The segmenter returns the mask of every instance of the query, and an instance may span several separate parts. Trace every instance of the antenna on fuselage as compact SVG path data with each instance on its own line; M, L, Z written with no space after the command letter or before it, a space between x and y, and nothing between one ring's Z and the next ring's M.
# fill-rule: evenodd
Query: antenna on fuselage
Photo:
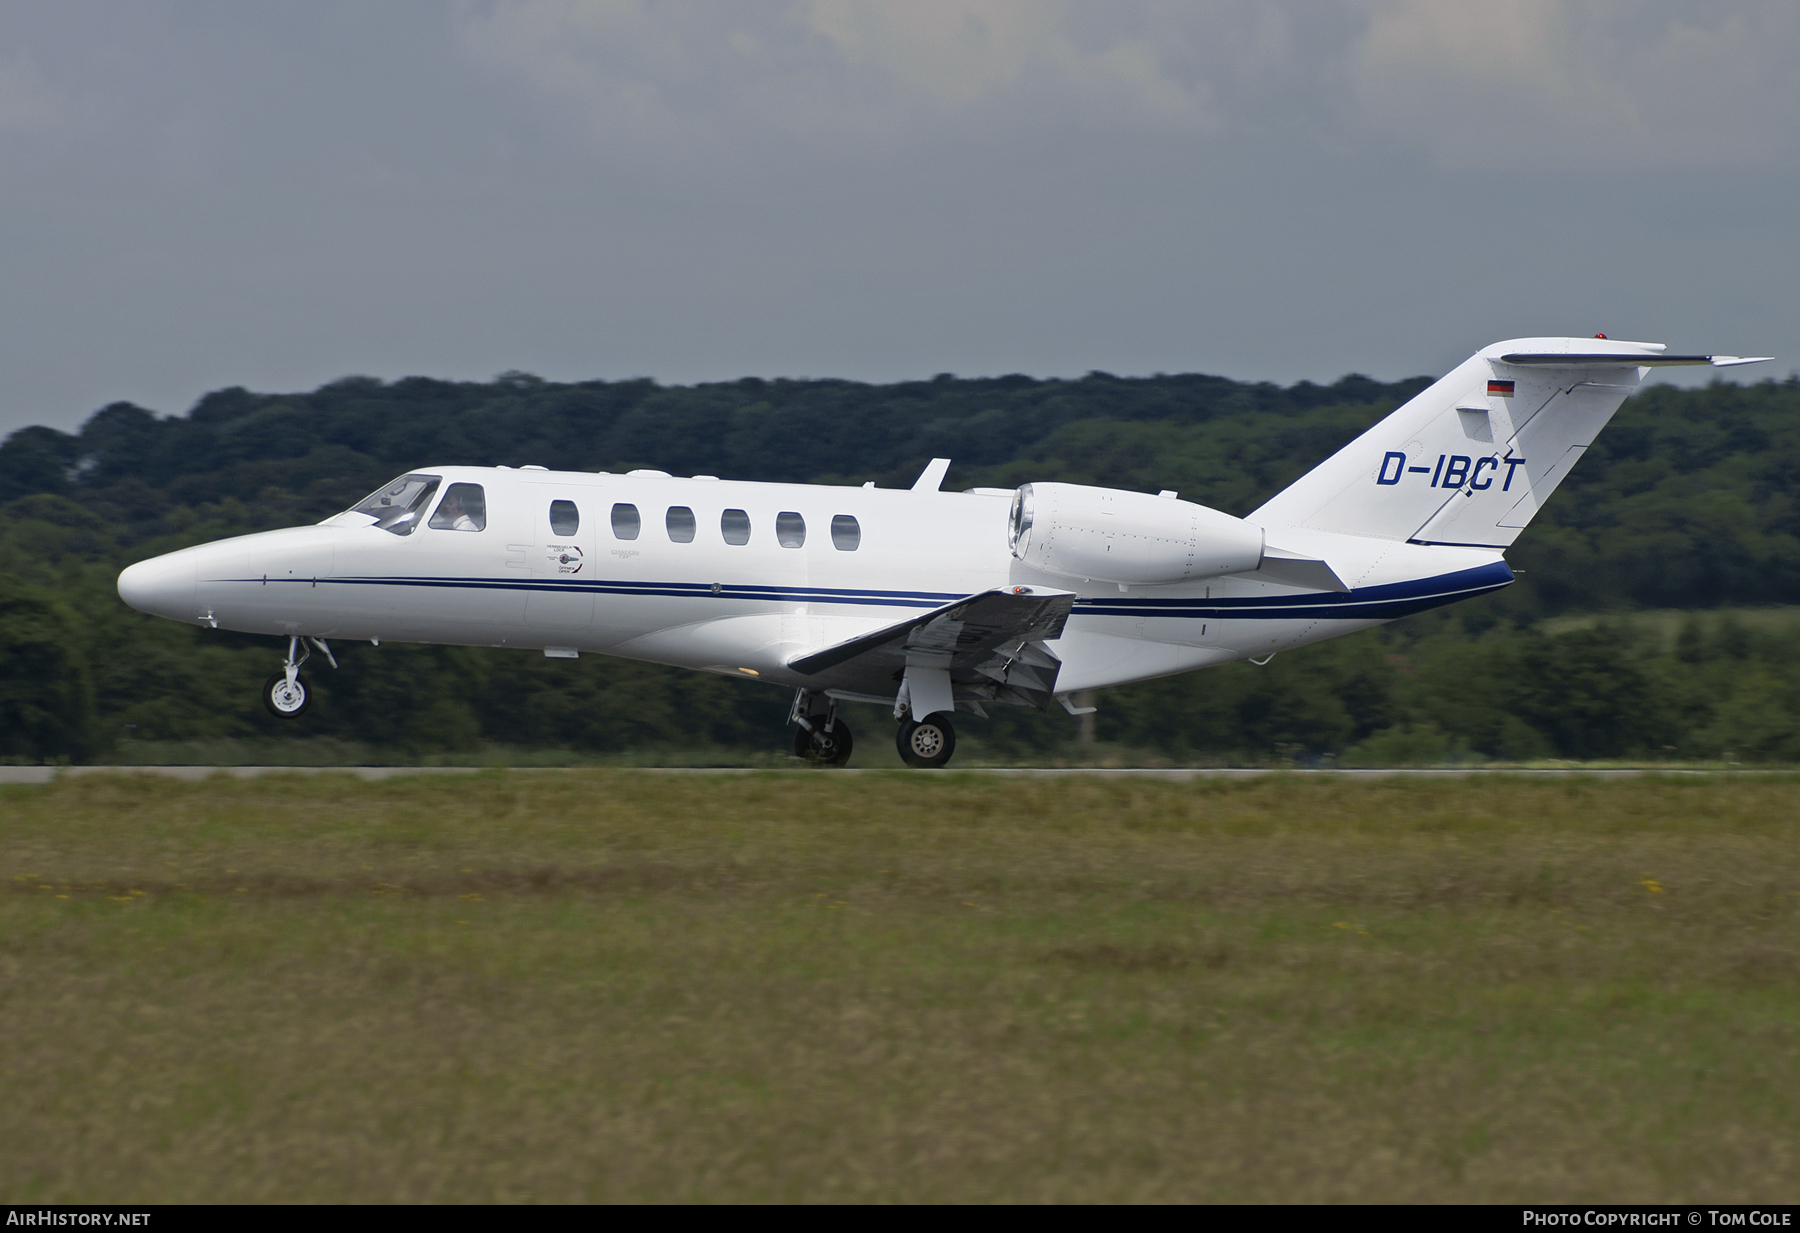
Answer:
M952 460L945 458L934 458L928 464L912 487L913 491L935 492L939 490Z

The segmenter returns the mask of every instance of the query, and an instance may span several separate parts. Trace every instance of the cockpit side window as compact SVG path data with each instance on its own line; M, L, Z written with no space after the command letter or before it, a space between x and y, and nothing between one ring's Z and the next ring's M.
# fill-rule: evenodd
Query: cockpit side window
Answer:
M470 483L455 483L450 485L428 524L434 529L465 531L480 531L486 528L485 496L482 486Z
M441 481L441 476L407 473L352 507L352 511L375 518L373 525L396 535L407 535L416 529L419 520Z

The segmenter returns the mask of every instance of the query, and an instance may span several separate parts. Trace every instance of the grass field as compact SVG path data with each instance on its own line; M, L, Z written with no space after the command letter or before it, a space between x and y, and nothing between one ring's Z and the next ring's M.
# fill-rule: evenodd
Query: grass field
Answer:
M1800 1163L1800 779L1242 781L1178 783L785 773L713 778L595 770L552 776L498 773L362 784L330 776L193 783L89 776L0 794L0 1201L769 1200L1793 1201Z

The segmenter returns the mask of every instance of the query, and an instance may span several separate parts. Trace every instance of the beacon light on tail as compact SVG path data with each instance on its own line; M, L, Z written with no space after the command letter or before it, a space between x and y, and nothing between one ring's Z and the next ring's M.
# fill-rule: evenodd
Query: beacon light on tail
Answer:
M843 765L854 743L838 704L853 700L893 708L899 754L910 766L944 766L956 746L952 715L1008 705L1075 710L1071 693L1270 655L1505 587L1513 577L1502 556L1645 374L1658 365L1750 363L1728 356L1668 355L1659 345L1590 338L1529 338L1486 347L1244 518L1175 497L1045 481L1018 488L940 492L949 461L935 458L910 490L744 482L643 470L620 475L454 465L418 468L324 523L205 544L131 566L119 578L120 597L139 610L202 627L268 635L287 655L263 689L267 707L297 723L310 706L309 686L299 667L313 649L332 662L329 639L528 648L559 660L596 652L792 688L793 751L815 764Z

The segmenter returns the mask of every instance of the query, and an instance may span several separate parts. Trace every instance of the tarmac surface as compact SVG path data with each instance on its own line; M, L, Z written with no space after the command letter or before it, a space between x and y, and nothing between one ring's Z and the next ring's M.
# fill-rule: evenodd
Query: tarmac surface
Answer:
M1057 777L1136 778L1151 780L1245 779L1279 775L1303 777L1373 778L1396 777L1455 778L1494 776L1537 778L1630 778L1659 775L1705 775L1728 776L1779 774L1783 771L1754 769L1634 768L1434 768L1343 769L1186 768L951 768L934 771L911 771L905 773L935 775L964 774L994 777ZM197 781L217 775L246 778L274 775L347 775L370 781L396 777L467 774L502 768L513 774L553 775L597 768L507 768L390 766L185 766L0 766L0 784L43 785L65 776L110 775L146 775ZM665 775L742 775L789 768L642 768L618 768ZM795 765L790 772L848 775L901 773L899 769L826 769Z

